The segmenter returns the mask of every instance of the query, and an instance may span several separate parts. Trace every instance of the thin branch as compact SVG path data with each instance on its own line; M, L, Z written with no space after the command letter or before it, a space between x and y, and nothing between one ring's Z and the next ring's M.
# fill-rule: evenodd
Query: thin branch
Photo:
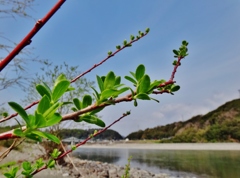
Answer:
M112 123L106 127L104 129L100 130L96 133L91 136L90 136L84 140L85 141L79 143L75 145L76 147L77 148L85 144L91 139L96 136L104 132L108 129L113 125L118 122L122 119L130 114L130 112L126 112L128 113L124 113L120 118L116 120ZM60 155L58 158L54 159L55 161L60 159L62 158L73 151L72 149L69 150ZM47 169L47 165L43 166L43 167L39 169L34 171L31 175L34 175L41 171L45 169Z
M77 82L75 81L77 80L85 75L90 72L97 67L101 65L116 54L121 51L128 46L129 46L133 43L137 41L147 35L149 33L144 33L143 35L136 39L131 41L124 46L117 50L112 54L108 56L100 62L97 64L96 64L88 70L84 72L72 80L71 79L71 83ZM10 119L17 116L18 114L19 113L15 113L7 117L0 119L0 123L1 123ZM36 101L32 103L31 104L24 108L26 110L30 108L39 103L39 101Z
M62 122L68 120L73 120L77 119L79 115L95 110L99 108L103 108L112 105L110 104L103 103L99 105L94 104L87 107L81 110L71 113L62 116L62 120L59 122ZM179 58L177 63L174 67L170 80L165 82L162 84L160 84L158 88L162 88L168 85L175 83L173 80L178 67L180 66L180 61L184 58ZM129 102L133 100L132 95L133 94L129 94L111 101L116 104L118 103L125 102ZM11 138L18 138L17 136L13 134L13 130L3 133L0 134L0 140L3 140ZM153 94L156 94L169 93L169 91L163 89L159 91L153 91ZM0 123L3 119L8 120L10 116L7 118L3 118L1 121L0 119ZM34 104L34 102L29 108L36 104ZM17 115L17 113L15 113L13 117Z
M46 15L46 16L39 20L37 22L33 28L27 35L13 50L6 58L1 61L0 62L0 73L8 64L23 48L31 43L31 40L34 36L46 23L55 13L61 6L66 0L59 0L55 5Z

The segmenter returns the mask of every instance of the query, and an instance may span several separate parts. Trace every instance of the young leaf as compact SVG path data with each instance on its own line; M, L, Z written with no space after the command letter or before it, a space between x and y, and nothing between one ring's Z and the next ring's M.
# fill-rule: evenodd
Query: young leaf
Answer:
M137 83L134 79L129 76L125 76L125 79L129 80L131 82L136 85L137 85Z
M78 110L81 110L81 102L78 98L74 98L73 101L73 102L75 106Z
M55 102L65 93L68 88L70 84L70 81L66 80L61 80L63 81L58 82L56 86L54 88L52 94L52 100Z
M19 129L14 129L14 133L13 131L14 135L21 137L24 137L25 135L23 131L22 130L22 129L17 128Z
M39 136L40 137L48 139L58 144L60 143L60 140L55 136L46 132L38 131L39 130L35 130L33 131L32 132L32 133Z
M139 84L137 88L137 94L143 93L147 93L149 91L150 85L150 77L148 75L144 75L140 81L139 80Z
M101 92L104 90L104 86L103 81L101 78L102 77L99 77L98 75L96 76L99 88Z
M39 111L37 112L43 114L50 106L50 98L46 95L44 95L41 99L38 105L37 111Z
M30 120L28 128L34 129L37 128L36 123L35 125L36 119L34 115L30 115L28 116L29 118L29 122Z
M22 163L22 166L24 170L32 170L31 164L28 162L26 161Z
M62 104L63 103L56 103L50 107L45 113L44 111L43 117L47 119L45 120L47 120L53 116L56 111Z
M62 117L59 113L54 113L50 118L48 117L46 122L45 127L51 126L57 124L61 121Z
M84 95L82 103L82 108L86 108L88 106L92 104L92 97L89 95Z
M120 84L121 82L121 77L119 76L118 75L115 79L115 85L114 83L115 86Z
M85 116L81 116L81 119L86 122L97 125L101 127L105 127L105 123L101 120L95 116L91 115L83 115Z
M175 92L179 90L180 88L180 86L178 85L172 85L171 88L171 92Z
M31 125L30 124L30 121L28 116L25 110L18 104L14 102L9 102L8 104L10 105L12 109L16 111L24 120L25 121L27 126Z
M46 127L46 120L40 112L39 114L36 110L35 113L35 118L36 122L35 120L36 123L35 124L37 128L41 128Z
M50 168L54 168L55 166L55 160L50 159L47 164L47 167Z
M138 82L144 75L145 73L145 66L142 64L140 64L137 68L135 74L135 76Z
M140 99L143 100L150 100L151 99L148 95L144 93L139 93L141 94L137 94L134 98Z
M100 94L92 87L91 87L94 91L95 92L94 95L96 100L98 101L100 98Z
M104 90L107 89L109 89L113 87L115 83L115 76L114 72L110 71L107 75L104 81Z
M54 84L54 87L58 85L58 83L64 80L67 80L65 75L64 74L60 74L56 80Z
M48 88L46 88L46 86L39 84L37 86L36 84L36 89L41 96L43 97L45 95L49 97L51 100L51 91L48 90Z

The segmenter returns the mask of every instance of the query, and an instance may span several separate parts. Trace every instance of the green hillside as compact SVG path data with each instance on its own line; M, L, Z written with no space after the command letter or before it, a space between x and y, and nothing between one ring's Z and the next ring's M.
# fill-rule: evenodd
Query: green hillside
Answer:
M153 128L149 128L145 130L141 130L130 134L126 137L132 140L141 139L155 139L160 140L160 142L240 142L240 98L232 101L228 102L214 110L210 112L205 115L199 115L195 116L188 120L183 122L175 122L171 124L164 126L160 126Z

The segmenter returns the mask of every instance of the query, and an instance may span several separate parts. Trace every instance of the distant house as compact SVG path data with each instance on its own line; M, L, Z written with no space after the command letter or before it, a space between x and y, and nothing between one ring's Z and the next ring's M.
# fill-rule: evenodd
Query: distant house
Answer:
M65 143L69 144L74 145L77 143L81 142L82 140L79 139L75 137L68 137L70 138L63 139L62 142Z

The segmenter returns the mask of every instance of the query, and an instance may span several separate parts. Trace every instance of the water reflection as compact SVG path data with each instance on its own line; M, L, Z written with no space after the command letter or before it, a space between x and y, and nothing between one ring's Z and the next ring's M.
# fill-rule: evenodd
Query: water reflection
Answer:
M79 157L82 159L94 160L111 163L123 166L127 163L127 160L130 155L132 156L131 167L138 167L156 173L162 172L167 173L174 176L181 176L192 175L191 177L222 177L233 178L240 177L240 151L184 151L180 150L176 151L159 150L117 149L105 149L83 148L78 148L74 153L74 155Z

